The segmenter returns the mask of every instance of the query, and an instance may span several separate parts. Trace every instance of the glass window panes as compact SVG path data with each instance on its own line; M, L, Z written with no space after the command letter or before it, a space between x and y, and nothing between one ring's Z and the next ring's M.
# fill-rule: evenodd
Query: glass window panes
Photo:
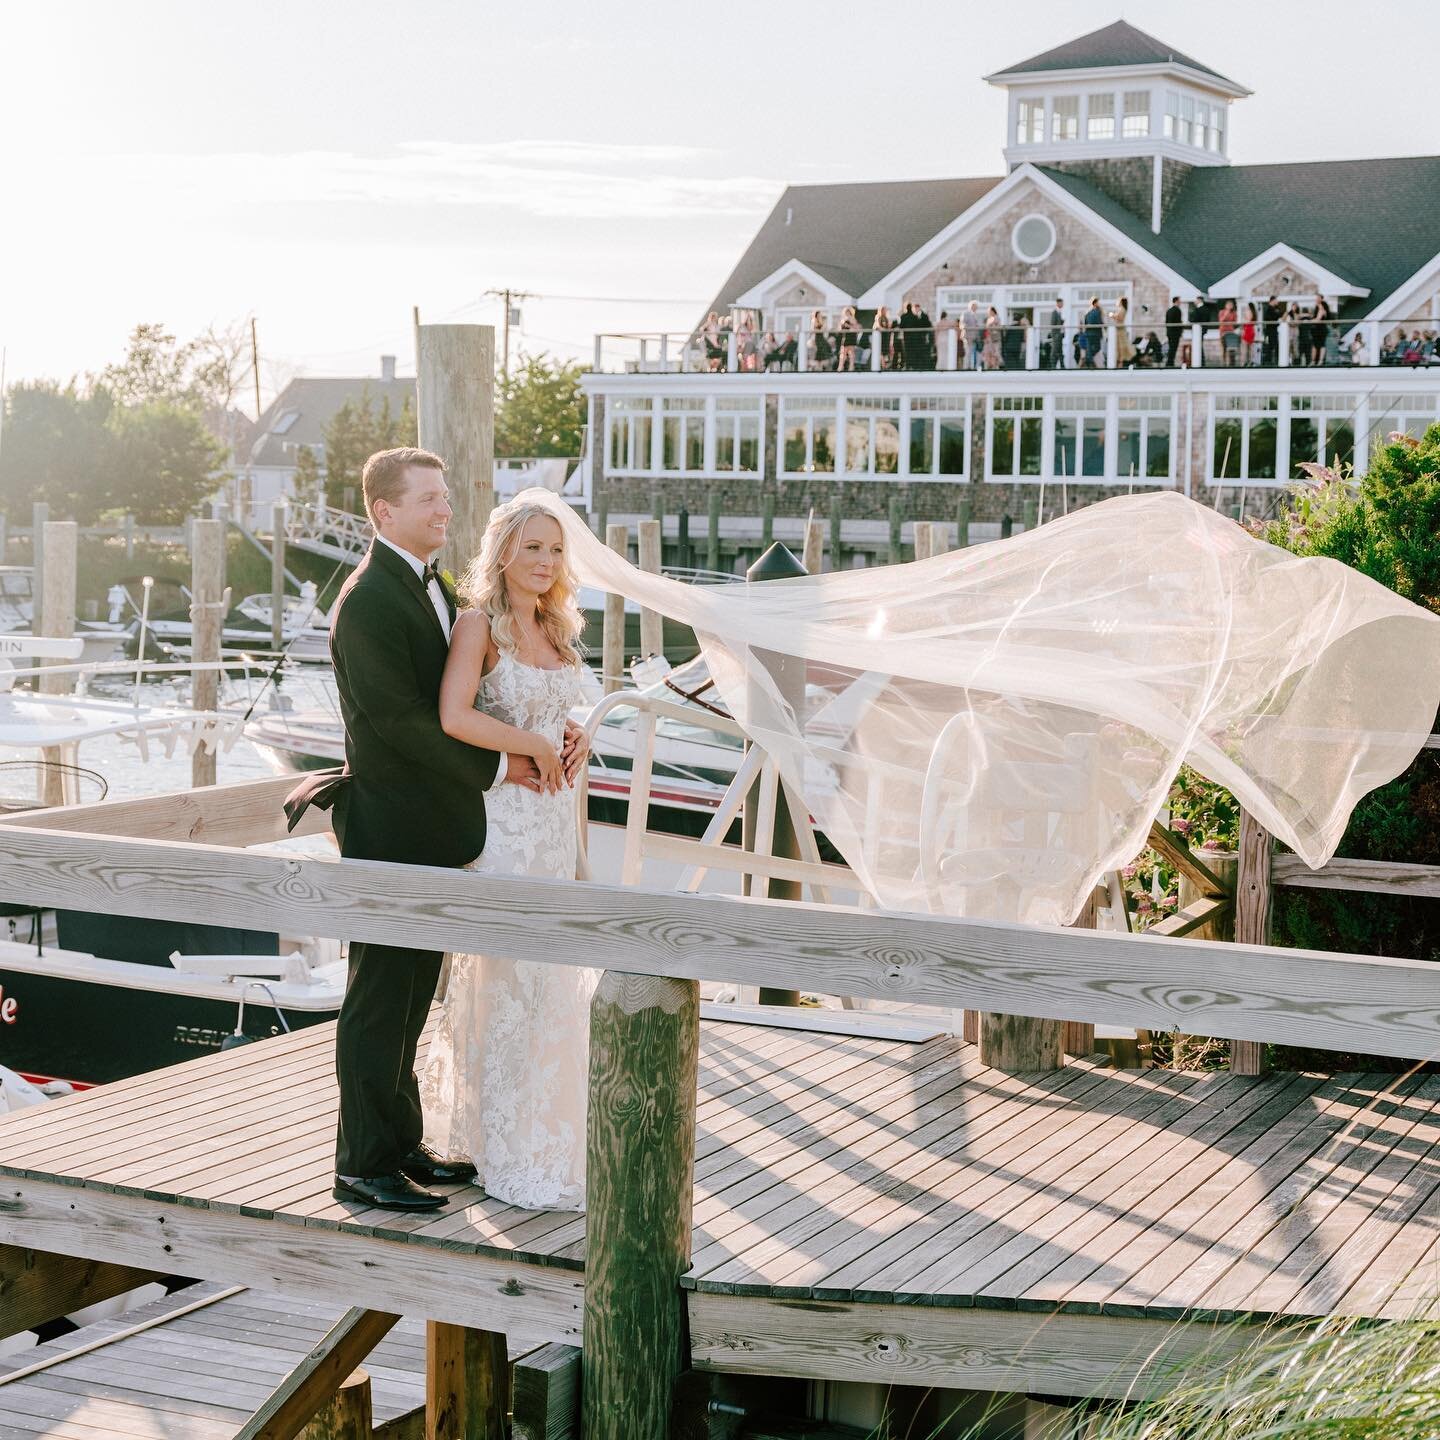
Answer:
M1092 140L1106 140L1115 138L1115 97L1113 93L1097 93L1088 96L1087 111L1087 139Z
M702 397L664 397L663 404L661 443L661 468L667 471L690 472L704 471L705 465L705 413L708 402Z
M851 474L897 474L899 470L899 417L900 401L898 397L865 398L857 397L846 400L846 438L845 471Z
M968 470L967 401L955 397L917 396L909 400L909 474L918 476L933 475L951 478L965 476Z
M612 472L649 471L652 467L653 410L656 399L648 397L612 397L608 407L609 443L607 453L607 465Z
M968 448L964 416L942 416L940 422L938 468L940 474L948 476L963 476L967 470Z
M1032 144L1041 142L1044 137L1044 101L1040 99L1023 100L1018 101L1016 141L1019 144Z
M1055 98L1052 104L1052 141L1070 141L1079 139L1079 96L1061 96Z
M782 450L783 468L786 473L833 473L836 467L836 452L838 429L835 399L821 397L798 397L783 401L782 418Z
M1124 91L1123 102L1123 124L1122 133L1125 138L1147 137L1150 132L1150 91Z
M1176 138L1179 126L1179 96L1177 92L1167 90L1165 94L1166 104L1163 132L1165 138Z
M909 424L909 473L913 475L925 475L933 473L935 430L935 416L912 413Z
M760 473L760 453L763 413L760 404L752 400L718 398L714 401L715 417L715 467L717 471L752 474Z

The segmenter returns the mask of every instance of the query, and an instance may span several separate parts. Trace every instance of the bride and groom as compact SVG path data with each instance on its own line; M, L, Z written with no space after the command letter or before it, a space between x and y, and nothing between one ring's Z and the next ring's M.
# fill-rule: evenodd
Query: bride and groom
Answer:
M403 447L372 454L363 469L362 492L377 537L336 600L331 627L331 650L346 740L345 771L312 776L286 798L292 827L309 804L331 807L343 857L573 879L576 855L574 780L587 760L586 736L567 716L581 695L579 639L583 626L557 520L538 506L513 503L496 508L461 586L474 607L458 614L455 589L435 565L451 516L443 460L424 450ZM496 1199L525 1208L584 1209L589 1004L599 971L456 954L423 1075L415 1074L418 1047L441 973L442 954L354 941L335 1047L340 1104L334 1195L344 1201L403 1211L439 1209L447 1200L428 1186L474 1180Z

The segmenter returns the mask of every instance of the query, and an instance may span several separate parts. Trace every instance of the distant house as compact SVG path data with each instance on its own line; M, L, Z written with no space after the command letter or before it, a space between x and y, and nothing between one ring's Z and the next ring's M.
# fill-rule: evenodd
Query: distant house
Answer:
M268 526L271 507L278 498L291 496L299 454L306 446L314 451L323 475L325 429L347 401L358 404L367 396L376 410L387 400L396 415L407 400L415 405L415 379L395 377L396 357L382 355L380 377L304 377L291 380L261 416L248 455L237 455L237 486L242 497L248 488L248 510L242 522L250 526Z

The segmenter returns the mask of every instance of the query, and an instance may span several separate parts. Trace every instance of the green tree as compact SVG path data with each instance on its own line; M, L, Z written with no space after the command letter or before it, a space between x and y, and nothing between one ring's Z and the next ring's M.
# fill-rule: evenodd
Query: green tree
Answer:
M121 362L107 366L99 378L99 383L109 390L119 405L129 407L158 401L202 408L206 398L195 379L196 346L192 343L182 344L159 323L148 322L137 325L130 335L125 356Z
M315 450L307 444L300 447L296 460L296 467L293 479L293 493L296 500L303 504L312 504L319 498L322 488L322 477L318 459Z
M47 501L54 517L90 522L107 507L114 478L115 436L108 422L113 408L112 396L102 388L81 390L73 380L66 387L52 381L21 382L10 387L4 398L4 444L0 454L0 504L11 518L28 521L32 503Z
M182 404L156 399L146 403L114 409L109 420L115 443L110 503L135 513L137 518L154 523L178 524L215 490L225 450L206 428L199 414Z
M587 408L579 380L585 370L579 363L555 361L544 353L533 356L523 355L497 387L498 400L495 433L495 450L497 457L568 457L580 455Z
M407 396L398 414L393 411L388 396L383 397L377 409L372 392L366 386L357 401L347 400L324 427L326 492L338 503L345 487L359 488L362 469L367 458L376 451L418 443L415 413Z

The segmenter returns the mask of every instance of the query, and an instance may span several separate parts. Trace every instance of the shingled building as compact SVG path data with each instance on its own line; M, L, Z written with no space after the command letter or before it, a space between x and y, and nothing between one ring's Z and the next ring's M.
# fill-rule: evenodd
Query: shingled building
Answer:
M610 514L647 513L658 489L668 508L702 513L717 486L727 514L757 514L768 490L780 515L827 514L838 492L848 515L883 517L898 486L912 518L951 518L962 485L977 519L1016 514L1039 485L1062 486L1069 505L1138 486L1173 486L1204 500L1248 491L1251 509L1311 460L1365 465L1372 444L1394 430L1417 432L1440 415L1440 157L1239 166L1230 164L1231 107L1251 92L1217 71L1121 21L985 77L1009 96L1003 176L787 187L709 307L717 318L687 335L597 336L595 373L588 378L595 496ZM876 315L898 318L913 306L912 329L886 336Z

